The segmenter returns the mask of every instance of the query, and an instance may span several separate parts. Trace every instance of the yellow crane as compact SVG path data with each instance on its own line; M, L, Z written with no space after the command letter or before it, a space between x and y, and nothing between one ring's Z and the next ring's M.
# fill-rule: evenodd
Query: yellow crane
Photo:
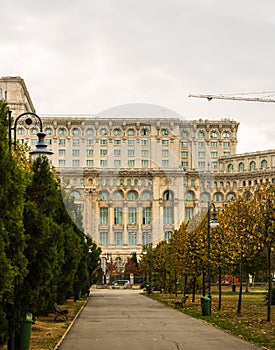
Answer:
M262 98L260 97L253 97L235 96L225 95L219 94L221 95L205 94L189 94L189 97L200 98L205 98L209 100L207 101L211 101L213 99L219 99L230 100L243 101L262 102L268 102L275 103L275 99L274 99L267 97Z

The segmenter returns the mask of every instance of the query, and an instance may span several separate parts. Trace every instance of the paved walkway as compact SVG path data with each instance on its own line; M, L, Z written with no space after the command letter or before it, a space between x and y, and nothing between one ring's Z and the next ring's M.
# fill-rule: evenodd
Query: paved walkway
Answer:
M168 308L161 304L144 296L140 295L140 291L126 290L99 290L92 290L90 299L59 347L59 350L160 350L244 350L259 349L253 345L224 332L200 320L195 319L175 310Z

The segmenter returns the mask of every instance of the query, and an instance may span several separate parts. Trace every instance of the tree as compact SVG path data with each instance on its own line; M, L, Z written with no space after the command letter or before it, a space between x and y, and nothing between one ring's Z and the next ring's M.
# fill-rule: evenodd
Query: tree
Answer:
M24 196L27 177L25 173L18 167L16 162L9 151L7 135L7 129L8 125L7 118L8 109L5 102L0 101L0 203L0 210L1 214L0 221L0 278L1 282L0 289L0 315L1 319L0 334L0 344L4 343L8 336L12 336L21 326L21 322L25 315L20 304L17 300L16 296L16 292L20 286L27 272L26 267L27 261L25 257L24 252L26 246L23 223L23 214Z
M267 255L267 263L268 285L267 308L267 321L271 321L271 314L272 292L272 253L274 249L275 233L275 188L274 184L267 184L262 186L256 191L252 200L253 206L253 212L255 219L254 229L258 233L260 240L262 244L266 249Z

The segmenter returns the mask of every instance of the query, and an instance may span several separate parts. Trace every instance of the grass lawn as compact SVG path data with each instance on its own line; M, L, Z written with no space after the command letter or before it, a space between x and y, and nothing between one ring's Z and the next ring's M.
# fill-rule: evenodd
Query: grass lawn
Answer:
M59 318L57 321L54 321L55 314L53 313L46 316L40 316L36 319L34 324L32 326L32 332L31 339L30 350L53 350L68 328L72 321L86 301L86 297L75 302L73 299L68 299L61 308L69 310L68 316L68 320L65 322ZM8 348L6 347L0 347L0 350L5 350Z
M192 304L192 296L189 295L184 308L178 310L194 317L200 318L254 344L269 349L275 349L275 306L272 306L272 316L273 320L267 323L266 318L267 308L264 299L265 291L262 289L253 289L248 293L243 293L242 306L242 310L241 314L237 314L238 296L238 292L232 293L227 287L223 287L222 302L222 309L218 311L218 293L214 288L212 292L212 316L202 316L201 305L200 301L201 295L196 295L196 301ZM182 295L174 296L176 295L162 294L155 294L151 297L171 307L175 307L175 301L180 301Z

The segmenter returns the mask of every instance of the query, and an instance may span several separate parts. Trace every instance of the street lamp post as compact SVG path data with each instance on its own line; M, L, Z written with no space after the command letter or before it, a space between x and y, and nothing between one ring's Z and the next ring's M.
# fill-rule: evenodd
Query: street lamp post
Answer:
M153 256L152 251L152 242L148 244L149 248L149 255L150 253L149 258L149 279L148 294L152 294L152 260ZM147 249L145 245L143 252L144 255L148 254L147 253Z
M208 228L207 232L208 250L207 258L208 262L208 297L210 301L210 304L209 315L211 315L212 302L211 289L211 259L210 255L211 249L211 243L210 228L215 228L219 225L218 220L216 216L216 209L214 203L208 201L208 213L207 211L208 219ZM213 209L212 219L211 216L211 208L212 206L214 210Z
M12 124L11 111L8 111L8 127L9 147L9 151L12 152L12 145L15 151L16 150L17 142L17 127L19 120L24 120L25 124L28 126L35 124L39 126L39 131L37 134L38 138L38 142L36 145L36 149L32 150L30 154L34 159L39 156L44 155L49 156L53 154L53 152L47 149L47 145L44 139L46 135L43 131L43 126L41 118L36 114L32 112L26 112L21 114L16 118L13 127Z

